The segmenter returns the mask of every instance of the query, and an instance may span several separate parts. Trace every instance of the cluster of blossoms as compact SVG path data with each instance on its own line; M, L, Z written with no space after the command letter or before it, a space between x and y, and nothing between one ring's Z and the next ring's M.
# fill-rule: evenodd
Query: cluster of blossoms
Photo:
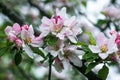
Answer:
M78 26L77 25L78 21L75 16L73 16L69 18L69 16L66 12L66 8L62 8L61 10L56 9L56 15L55 17L51 17L50 19L46 17L43 17L41 20L42 23L41 24L39 27L40 32L41 32L39 36L35 36L34 33L34 31L32 25L29 26L27 25L20 26L20 25L16 23L12 26L14 27L8 26L6 27L5 31L8 37L8 40L15 43L16 44L18 48L22 48L27 54L29 57L34 58L35 58L34 52L32 51L31 47L38 48L38 49L41 48L45 50L46 52L50 54L54 57L55 57L55 61L56 65L60 65L61 63L61 67L66 66L62 64L71 62L75 65L79 66L80 68L82 65L82 64L78 56L77 55L82 52L76 48L78 48L78 46L70 44L71 43L75 44L78 41L77 36L78 35L82 32L81 28ZM53 40L55 44L56 45L50 45L49 42L47 43L46 42L46 38L52 35L53 37L52 41ZM46 45L44 45L45 43L46 43Z
M83 56L88 53L82 49L83 45L77 45L78 41L78 37L76 37L82 33L82 32L81 28L77 25L78 23L78 21L75 16L70 17L66 12L66 8L62 8L61 10L56 9L56 14L55 16L50 18L44 17L41 20L42 23L41 24L39 27L39 31L41 32L39 36L35 36L34 34L34 30L31 24L30 26L26 25L20 26L20 25L16 23L12 26L14 27L8 26L6 27L5 32L8 37L8 40L15 43L16 44L18 48L22 48L27 54L29 57L34 58L35 58L36 55L32 49L33 47L38 49L42 48L46 53L51 54L54 58L54 63L57 70L59 69L57 68L66 68L66 64L70 64L68 63L71 62L76 66L80 67L82 66L82 62L79 57L79 55L81 55ZM88 48L94 55L94 53L99 55L97 56L102 60L104 60L107 59L111 54L113 57L116 52L119 57L120 53L120 33L119 35L116 31L112 31L114 32L111 32L111 37L109 38L105 37L105 36L102 32L97 36L96 43L94 44L88 45L86 49ZM83 57L82 59L84 59Z

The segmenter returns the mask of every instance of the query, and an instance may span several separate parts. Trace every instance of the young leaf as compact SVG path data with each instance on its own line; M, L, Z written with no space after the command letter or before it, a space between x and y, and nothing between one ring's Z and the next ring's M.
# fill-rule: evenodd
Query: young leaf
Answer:
M103 25L105 25L111 21L109 20L104 20L100 19L99 21L98 19L97 26L100 27Z
M20 53L16 53L14 59L15 64L18 65L19 65L22 60L22 57Z
M77 42L75 45L87 46L88 46L86 43L82 42Z
M85 53L83 56L83 59L87 60L88 62L92 62L96 59L98 58L98 54L89 53Z
M58 39L58 38L51 34L49 35L45 38L45 42L46 41L48 45L53 46L55 45Z
M90 63L87 68L85 72L85 74L86 74L92 70L98 63L94 62L92 63Z
M104 65L102 68L103 69L100 69L98 73L98 77L102 79L102 80L106 80L107 76L109 72L109 71L108 67Z
M90 44L92 45L96 45L96 42L91 32L86 32L87 35L88 33L90 40Z

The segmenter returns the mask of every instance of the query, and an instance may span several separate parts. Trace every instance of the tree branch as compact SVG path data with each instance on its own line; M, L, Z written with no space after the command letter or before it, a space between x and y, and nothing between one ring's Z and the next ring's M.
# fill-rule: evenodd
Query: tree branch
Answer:
M97 25L97 24L95 24L89 19L85 13L79 12L79 14L85 17L92 25L96 27L97 26L99 26L97 28L101 31L103 32L107 29L110 22L108 22L106 26L103 28L102 27Z
M41 14L50 18L52 16L50 15L46 12L39 6L32 2L32 0L27 0L30 5L38 9Z
M3 14L7 16L14 22L16 22L20 24L21 25L25 24L24 20L19 17L14 11L10 10L6 4L1 1L0 2L0 9Z
M71 61L70 63L71 65L84 75L89 79L87 80L103 80L99 78L95 73L91 71L87 74L85 74L85 71L87 68L83 63L82 67L79 67L75 66ZM84 64L84 61L83 62Z
M15 23L20 23L18 24L22 25L26 24L24 20L19 17L21 16L18 16L15 12L8 8L8 7L4 2L0 1L0 8L1 12L5 15L11 20ZM35 32L35 36L38 36L40 33L35 27L33 28Z

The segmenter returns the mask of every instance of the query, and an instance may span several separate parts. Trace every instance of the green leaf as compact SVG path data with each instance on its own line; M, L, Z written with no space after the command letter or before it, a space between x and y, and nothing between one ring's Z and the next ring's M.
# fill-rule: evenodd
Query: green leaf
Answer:
M88 33L90 40L90 44L92 45L96 45L96 41L93 36L91 32L86 32L87 35Z
M55 36L51 34L49 35L45 38L45 43L46 41L48 45L52 46L56 45L58 38Z
M108 76L109 70L107 66L105 65L101 68L103 69L100 69L98 73L98 77L102 79L102 80L106 80L107 76Z
M43 52L44 51L40 51L42 50L37 47L34 47L30 46L31 50L35 53L43 57L44 59L45 57L45 56Z
M86 43L82 42L77 42L75 45L87 46L88 46Z
M98 58L98 54L90 53L86 53L83 55L83 59L87 60L88 62L92 62L96 59Z
M88 47L89 46L82 46L83 51L92 53Z
M92 63L90 63L87 68L85 72L85 74L86 74L92 70L98 63L94 62Z
M22 57L20 53L15 53L14 61L16 65L19 65L22 60Z
M100 27L103 25L105 25L111 21L109 20L104 20L100 19L99 21L98 19L97 26Z

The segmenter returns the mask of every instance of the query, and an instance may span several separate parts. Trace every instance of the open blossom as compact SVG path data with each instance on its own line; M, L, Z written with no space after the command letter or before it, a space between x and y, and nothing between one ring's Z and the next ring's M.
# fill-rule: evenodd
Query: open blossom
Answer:
M43 41L42 37L38 36L39 37L35 37L34 32L32 25L30 25L30 28L28 25L24 25L22 28L21 35L21 37L25 43L34 47L40 47L41 46Z
M41 36L45 37L46 36L51 32L52 33L56 35L61 29L63 27L63 23L66 18L67 20L67 17L66 8L62 8L61 10L56 9L56 16L54 19L53 17L49 19L50 18L44 17L43 17L41 21L42 23L39 28L40 28L41 34Z
M30 45L34 47L40 47L42 45L43 41L42 37L41 36L35 37L34 32L32 25L28 26L29 25L24 25L22 26L21 37L23 41L23 45L22 46L24 51L25 49L25 51L28 55L28 56L32 58L35 56L33 56L33 52L32 51L28 45Z
M13 27L9 26L6 27L5 32L8 37L8 40L12 42L15 42L19 48L20 47L22 46L22 42L18 37L19 33L20 35L21 29L21 28L19 24L15 23L14 22Z
M72 16L70 19L66 20L65 19L64 26L67 26L65 27L61 30L61 31L57 36L61 39L63 40L66 36L71 42L76 43L77 41L77 35L78 35L82 32L81 28L77 26L77 22L78 23L75 16Z
M67 60L67 64L70 62L71 62L75 65L81 67L82 65L82 63L78 56L78 54L82 55L84 52L80 50L77 50L77 46L73 45L64 44L64 41L60 40L56 43L58 44L54 46L49 46L45 48L45 51L49 52L52 56L56 57L60 60L58 61L62 61L63 65L67 65L65 64L63 63L66 63ZM61 62L60 63L61 65Z
M113 35L109 38L111 39L106 38L103 33L100 33L97 37L97 41L96 45L89 45L90 50L94 53L98 53L98 54L102 59L106 59L109 55L110 54L114 53L112 52L117 52L118 48L117 50L116 42L115 44L116 35Z
M108 6L110 7L105 8L103 12L108 16L111 18L118 19L120 19L120 9L117 8L113 6Z

